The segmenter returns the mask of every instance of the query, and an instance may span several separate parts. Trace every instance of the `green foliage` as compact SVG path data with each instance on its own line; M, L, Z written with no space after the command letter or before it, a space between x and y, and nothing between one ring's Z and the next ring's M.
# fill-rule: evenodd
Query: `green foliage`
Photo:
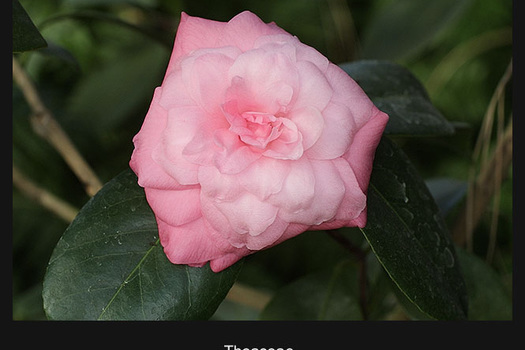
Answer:
M378 108L389 115L390 119L385 130L385 134L404 135L417 135L421 136L450 135L455 131L453 127L432 104L422 84L406 69L399 65L387 61L363 60L350 63L341 64L340 67L348 73L364 90Z
M12 16L13 18L13 52L20 52L32 50L47 46L46 42L18 0L13 0Z
M436 319L465 319L468 311L465 284L462 277L458 260L445 223L430 193L408 158L392 143L384 139L376 152L375 164L368 193L368 222L366 227L362 230L372 249L381 263L392 279L408 298L425 313Z
M138 186L135 174L127 169L104 186L83 208L61 238L50 259L43 285L43 295L44 307L49 318L67 320L178 320L207 319L212 315L234 282L242 263L237 264L219 273L214 273L209 267L197 268L170 263L160 245L155 218L146 201L143 189Z
M53 148L34 134L27 117L29 108L17 86L13 84L13 162L38 185L82 209L75 221L68 225L13 188L13 319L237 319L241 318L338 320L431 319L512 320L512 181L503 183L494 260L484 259L492 236L489 219L483 219L474 233L474 248L468 251L451 243L450 233L465 197L467 176L475 139L492 94L513 53L508 36L497 37L485 51L468 51L486 32L508 28L512 22L512 2L484 0L367 1L351 0L311 1L279 0L238 2L150 0L68 0L41 1L13 0L13 53L35 82L44 102L103 181L112 180L90 201L76 178ZM317 49L339 65L361 85L377 106L391 116L385 136L377 152L369 192L369 222L367 228L337 230L360 252L359 259L323 232L309 232L247 258L222 273L169 264L158 241L154 218L132 173L126 169L132 149L131 138L140 128L155 86L160 84L181 12L223 21L248 8L267 21L273 21ZM238 309L218 306L235 280L274 297L263 310L254 310L226 299ZM460 46L464 61L456 62L446 55ZM438 67L448 78L436 84L433 75ZM505 113L510 114L511 94L507 95Z
M348 260L343 260L330 270L323 270L303 277L282 288L274 297L261 314L261 319L266 320L363 320L360 309L359 300L358 272L355 264Z

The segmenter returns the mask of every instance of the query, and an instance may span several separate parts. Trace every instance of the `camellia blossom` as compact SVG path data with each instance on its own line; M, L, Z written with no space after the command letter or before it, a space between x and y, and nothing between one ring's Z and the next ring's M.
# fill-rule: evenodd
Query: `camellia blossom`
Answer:
M161 243L169 260L174 263L200 267L209 262L213 272L221 271L247 255L275 245L308 230L321 230L355 226L362 227L366 224L366 195L375 151L389 117L376 108L356 82L316 50L306 45L273 23L267 24L247 10L225 23L194 17L182 13L172 53L162 85L155 90L151 105L140 130L133 140L135 147L129 165L137 175L139 185L144 188L147 200L156 217Z

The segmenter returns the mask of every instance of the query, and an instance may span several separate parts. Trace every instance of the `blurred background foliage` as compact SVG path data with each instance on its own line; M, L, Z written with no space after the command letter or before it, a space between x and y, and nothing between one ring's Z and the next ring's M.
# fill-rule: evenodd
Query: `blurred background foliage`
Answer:
M336 64L365 58L390 60L409 68L425 86L433 102L446 118L457 127L453 136L424 138L395 137L420 171L445 215L461 254L472 263L464 270L469 288L471 319L507 319L511 317L509 306L512 294L512 166L505 167L490 197L470 236L457 231L467 202L467 184L483 173L491 156L502 141L503 128L512 117L512 83L499 83L512 61L512 0L306 0L238 0L222 1L198 0L19 0L48 44L46 48L14 54L35 83L43 101L103 182L107 182L127 167L133 147L131 140L140 128L155 87L161 83L171 50L181 10L195 16L225 21L244 10L251 10L267 22L273 21L320 51ZM239 279L239 285L218 309L214 319L244 319L316 316L296 314L274 315L280 302L285 304L295 286L305 291L304 303L309 303L308 288L326 282L318 272L337 265L340 272L355 269L343 249L321 232L312 232L247 258ZM43 275L53 248L69 223L45 209L14 185L12 197L12 265L13 320L45 320L41 295ZM89 198L77 178L53 148L35 133L29 120L30 109L17 85L13 83L12 164L33 183L79 209ZM403 319L414 315L396 294L379 265L369 253L368 275L372 293L369 297L371 318ZM345 233L357 244L364 244L360 232L349 229ZM260 311L277 290L279 295L265 311ZM487 293L480 292L479 282L490 286ZM331 313L329 308L323 312L327 318L343 316ZM491 100L499 85L500 98Z

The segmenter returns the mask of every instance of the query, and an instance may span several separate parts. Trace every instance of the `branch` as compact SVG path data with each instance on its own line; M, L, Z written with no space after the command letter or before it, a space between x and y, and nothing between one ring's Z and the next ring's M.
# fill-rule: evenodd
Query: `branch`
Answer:
M226 299L239 304L250 307L258 311L262 311L271 299L272 297L270 294L256 289L252 287L236 282L232 287L226 297Z
M468 191L466 201L461 210L452 231L454 242L462 246L466 244L468 250L472 250L473 244L473 232L486 210L491 200L494 196L498 199L501 184L506 178L509 169L512 163L512 143L513 135L512 118L503 132L504 111L503 106L506 86L512 77L512 59L505 72L497 85L486 111L473 153L473 159L474 163L470 170ZM498 135L495 148L490 158L489 147L491 143L491 137L496 109L498 113ZM477 174L475 165L478 161L481 167ZM490 231L494 231L494 224ZM489 251L493 250L492 246Z
M453 234L454 240L458 245L463 245L471 239L472 233L475 228L482 217L491 199L501 184L506 179L507 171L512 163L512 123L509 123L502 138L498 143L490 161L483 168L470 188L469 198L461 210L457 220L453 228Z
M23 93L32 111L30 119L33 129L36 133L50 143L66 162L84 186L86 192L89 196L93 196L102 186L102 184L94 172L81 155L67 135L56 121L51 113L44 105L36 89L28 76L13 56L13 77Z
M76 216L78 212L78 209L36 185L30 180L17 168L13 164L13 184L25 195L38 203L67 222L71 222Z

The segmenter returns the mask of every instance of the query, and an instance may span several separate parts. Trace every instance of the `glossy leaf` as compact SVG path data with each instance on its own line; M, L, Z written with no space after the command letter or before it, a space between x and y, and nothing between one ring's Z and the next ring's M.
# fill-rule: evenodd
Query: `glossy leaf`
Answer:
M424 87L416 77L407 69L397 64L386 61L364 60L350 63L345 63L340 65L361 87L379 109L388 114L390 118L385 130L385 134L406 135L449 135L454 132L454 128L432 104Z
M44 280L43 291L44 308L49 318L66 320L171 320L206 319L210 317L224 298L234 282L242 264L237 264L219 273L212 272L208 264L201 268L194 268L183 265L174 265L168 261L159 242L155 217L146 201L143 189L138 186L136 175L128 169L106 184L83 208L62 236L51 257Z
M435 319L465 319L468 310L465 283L462 276L458 260L445 223L429 191L408 158L393 142L384 137L377 150L368 193L368 223L362 231L378 259L397 286L421 311Z
M27 13L18 0L13 0L12 16L13 20L12 28L13 32L13 52L20 52L32 50L48 46L46 42L36 27Z

